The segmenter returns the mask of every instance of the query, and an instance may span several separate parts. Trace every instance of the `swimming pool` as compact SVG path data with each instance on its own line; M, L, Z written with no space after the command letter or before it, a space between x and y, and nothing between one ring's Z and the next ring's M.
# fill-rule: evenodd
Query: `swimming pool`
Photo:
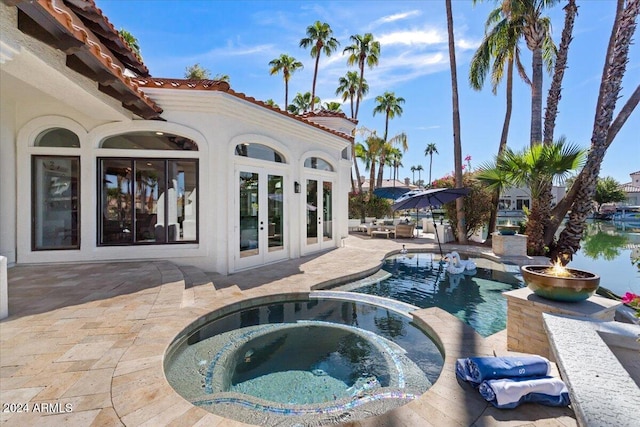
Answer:
M438 307L450 313L471 326L482 336L489 336L506 328L506 299L502 296L503 292L524 287L517 265L505 271L479 267L474 271L461 274L449 274L446 270L446 265L439 262L440 256L429 253L408 253L390 256L384 260L382 270L371 278L340 286L336 289L381 296L401 301L421 308Z
M368 302L331 298L325 293L320 297L311 297L306 300L286 301L246 308L221 316L212 313L210 321L186 331L172 344L165 357L165 373L169 382L179 394L192 403L224 417L258 425L318 425L356 420L380 414L409 402L428 390L438 377L443 365L442 354L432 340L421 330L412 324L408 315L397 310L392 301L387 307L383 298L369 297Z

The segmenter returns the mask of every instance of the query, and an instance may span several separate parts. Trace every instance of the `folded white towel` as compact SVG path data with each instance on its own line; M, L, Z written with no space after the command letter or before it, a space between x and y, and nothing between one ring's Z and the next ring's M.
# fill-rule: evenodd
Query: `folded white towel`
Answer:
M538 403L549 406L566 406L570 403L568 391L563 381L557 378L551 377L544 377L540 378L508 378L487 380L480 384L479 391L484 398L498 408L513 408L524 402L531 402Z

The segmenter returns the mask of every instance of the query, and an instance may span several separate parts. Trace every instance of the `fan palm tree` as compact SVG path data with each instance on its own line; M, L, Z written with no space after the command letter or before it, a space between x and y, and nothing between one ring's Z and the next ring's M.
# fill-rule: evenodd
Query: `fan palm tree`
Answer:
M412 182L415 186L415 174L416 168L415 166L411 166L410 171L411 169L412 175Z
M314 111L314 104L316 83L319 63L321 53L324 53L328 58L335 51L336 51L340 43L337 39L333 37L333 32L328 23L321 23L320 21L316 21L313 25L308 26L306 30L306 37L301 40L299 46L305 48L311 47L311 57L315 59L315 63L312 87L311 96L311 111Z
M433 154L439 154L435 143L429 143L426 148L424 154L425 152L425 156L429 156L430 157L429 170L429 176L428 187L431 187L432 179L432 162Z
M311 93L309 92L302 93L298 92L294 98L293 97L292 103L288 106L287 111L297 115L298 114L302 114L310 111L312 103ZM314 101L318 104L320 104L320 98L316 96Z
M362 96L368 95L369 87L365 78L361 82L357 71L348 71L345 76L339 78L339 84L335 94L341 96L345 103L348 99L350 102L351 114L351 118L355 118L354 109L354 99L358 93Z
M389 120L402 115L403 111L401 104L404 104L405 99L401 97L396 97L394 92L385 91L383 95L377 96L375 100L377 104L374 108L373 113L374 117L377 113L381 113L385 114L385 127L383 139L387 143ZM380 165L378 172L377 185L381 187L383 176L383 168L386 163L386 149L381 152ZM405 152L408 148L405 137L404 144L402 147Z
M386 165L390 167L390 179L397 180L397 176L398 168L402 165L401 161L403 153L399 148L395 147L390 147L387 152L386 159Z
M373 195L373 191L375 187L375 176L376 164L385 141L382 138L378 137L375 131L370 131L365 128L360 128L359 133L368 133L368 134L363 143L356 143L356 157L362 160L365 166L365 170L370 171L370 179L369 192L370 196Z
M453 127L454 158L455 186L459 188L463 186L462 165L462 152L460 131L461 129L459 109L456 61L452 7L451 6L451 0L445 0L445 4L447 20L448 38L448 47L450 63L450 69L452 85L452 105ZM459 243L466 244L467 240L466 233L466 223L464 211L464 206L462 198L456 199L456 219L457 229L456 236Z
M278 74L281 70L282 71L285 84L285 100L284 109L288 111L288 85L291 75L295 73L295 72L304 68L303 64L299 61L298 61L293 57L282 53L279 57L269 62L270 70L270 75Z
M358 88L362 88L364 80L364 69L366 64L370 69L378 65L380 52L380 43L376 41L371 33L366 33L363 35L355 35L349 36L352 44L344 49L343 52L348 54L347 64L350 66L357 64L360 71ZM356 91L356 103L355 112L352 118L357 119L362 95L361 91Z
M366 79L360 80L358 73L355 71L348 71L345 76L339 78L339 84L336 90L336 95L341 95L343 101L350 100L351 118L355 118L354 109L354 97L359 96L363 96L368 93L369 89ZM353 163L354 169L357 179L357 190L360 194L362 191L362 184L359 177L360 177L359 166L355 154L353 157ZM352 186L352 191L356 192L356 184L353 178L353 170L352 172L351 178ZM355 153L355 141L352 139L351 144L352 153Z
M418 184L420 186L422 186L421 173L424 169L422 165L418 165L417 167L416 165L416 171L417 171L419 175Z
M526 227L528 251L530 255L544 255L545 250L544 237L544 219L549 216L550 201L542 200L546 183L554 180L562 182L583 163L585 151L575 145L566 143L565 138L561 139L549 145L543 144L538 144L519 152L515 152L508 148L492 164L484 165L480 168L477 178L491 189L500 191L510 187L529 187L532 203Z

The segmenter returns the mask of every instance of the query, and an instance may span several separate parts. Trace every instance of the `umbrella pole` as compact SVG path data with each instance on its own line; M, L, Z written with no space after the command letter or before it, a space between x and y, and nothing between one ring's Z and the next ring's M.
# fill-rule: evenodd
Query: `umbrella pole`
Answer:
M437 224L433 215L432 207L430 205L430 211L434 225L434 230L436 237L441 257L440 263L442 264L443 260L443 253L440 240L439 241L439 236L437 230Z

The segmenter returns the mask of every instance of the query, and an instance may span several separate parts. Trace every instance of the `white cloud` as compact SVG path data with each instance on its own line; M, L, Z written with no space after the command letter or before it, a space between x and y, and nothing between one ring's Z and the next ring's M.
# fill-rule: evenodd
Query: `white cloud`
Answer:
M442 33L435 29L430 29L428 30L416 30L398 31L382 35L378 39L381 45L405 45L409 46L420 45L432 45L446 42L447 38L445 33Z
M398 21L403 20L410 17L417 16L421 15L421 11L417 10L411 10L413 11L403 12L385 16L377 20L372 24L375 26L381 24L389 23Z

